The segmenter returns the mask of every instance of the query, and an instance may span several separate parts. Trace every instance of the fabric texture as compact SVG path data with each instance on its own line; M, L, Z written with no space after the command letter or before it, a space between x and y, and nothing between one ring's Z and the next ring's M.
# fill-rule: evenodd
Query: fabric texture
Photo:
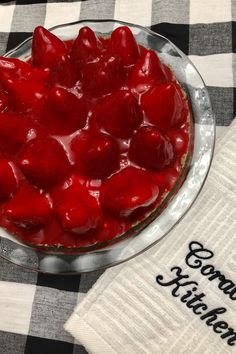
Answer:
M0 56L30 36L35 26L42 25L48 28L61 23L92 18L113 18L143 25L167 37L186 53L198 68L208 87L216 117L218 133L227 130L235 115L236 102L235 97L236 79L235 75L236 55L236 2L232 0L128 0L100 0L68 1L18 0L18 1L0 1ZM76 342L72 336L62 328L64 324L72 313L75 306L80 303L88 291L100 276L102 272L78 276L52 276L34 273L20 268L0 259L0 352L5 354L19 354L24 353L31 354L44 353L83 354L87 352L82 345ZM172 243L170 236L163 244L162 248L163 252L168 252L168 242ZM227 243L222 236L219 225L219 238L217 242ZM155 331L161 338L162 334L157 325ZM84 329L84 335L90 335L90 331ZM162 268L158 268L155 274L161 273ZM116 267L113 271L120 272L120 268ZM183 318L176 313L176 319ZM145 320L146 313L139 321ZM222 221L225 216L222 210ZM142 352L148 352L149 347ZM215 338L216 343L221 339ZM167 290L165 297L169 296ZM233 248L229 243L228 248Z

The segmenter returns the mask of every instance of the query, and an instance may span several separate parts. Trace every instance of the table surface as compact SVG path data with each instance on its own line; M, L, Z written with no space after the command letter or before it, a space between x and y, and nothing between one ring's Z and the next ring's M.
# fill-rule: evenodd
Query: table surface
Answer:
M223 0L115 0L53 1L0 1L0 56L30 36L35 26L42 25L48 28L61 23L92 18L112 18L135 23L145 26L167 37L172 41L189 56L201 73L208 87L219 132L229 125L235 116L236 60L236 1ZM85 349L63 330L63 325L72 313L75 306L85 295L99 277L102 272L95 272L87 275L69 276L43 275L24 270L0 258L0 353L9 354L42 354L82 354L87 353Z

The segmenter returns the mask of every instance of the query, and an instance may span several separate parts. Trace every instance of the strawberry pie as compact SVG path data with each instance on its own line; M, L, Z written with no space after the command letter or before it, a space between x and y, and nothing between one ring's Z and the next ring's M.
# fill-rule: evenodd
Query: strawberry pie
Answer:
M81 28L76 39L63 41L43 27L38 27L34 30L31 57L24 61L7 57L0 57L0 225L17 239L32 246L47 249L79 249L102 246L134 233L138 225L145 225L158 215L180 186L186 175L191 155L193 140L191 113L186 93L177 80L170 67L164 64L156 52L137 43L130 29L124 26L115 29L110 36L98 36L88 27Z

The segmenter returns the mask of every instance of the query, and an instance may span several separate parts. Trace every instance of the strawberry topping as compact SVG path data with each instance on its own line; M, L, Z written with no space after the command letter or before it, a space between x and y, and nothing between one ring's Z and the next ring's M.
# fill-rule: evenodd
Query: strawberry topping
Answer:
M67 53L66 47L64 43L60 39L50 32L41 26L35 28L33 35L32 50L32 61L34 66L39 67L45 68L46 67L50 67L55 64L59 60L63 60Z
M25 61L16 58L0 57L0 226L22 241L33 246L75 248L94 245L101 242L113 242L136 225L145 222L176 188L185 175L187 158L191 152L191 116L187 96L170 68L162 60L156 52L138 44L132 30L125 26L118 27L109 35L101 36L88 27L82 27L76 38L64 41L40 25L34 29L31 58Z
M48 189L52 185L59 181L69 173L70 167L70 163L63 147L58 141L52 138L48 137L41 137L31 141L27 144L22 152L19 157L19 165L26 177L36 186Z

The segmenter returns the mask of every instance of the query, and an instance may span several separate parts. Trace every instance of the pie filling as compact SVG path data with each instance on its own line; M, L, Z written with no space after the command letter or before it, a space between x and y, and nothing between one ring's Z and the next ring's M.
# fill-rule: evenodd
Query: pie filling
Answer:
M33 33L32 54L28 61L0 56L0 225L22 242L38 247L48 247L79 248L102 244L117 238L144 222L160 207L168 196L175 193L186 175L193 143L191 113L187 97L170 68L163 63L155 52L137 44L129 27L122 26L114 30L110 37L99 37L88 27L81 28L76 39L64 42L42 27L37 27Z

